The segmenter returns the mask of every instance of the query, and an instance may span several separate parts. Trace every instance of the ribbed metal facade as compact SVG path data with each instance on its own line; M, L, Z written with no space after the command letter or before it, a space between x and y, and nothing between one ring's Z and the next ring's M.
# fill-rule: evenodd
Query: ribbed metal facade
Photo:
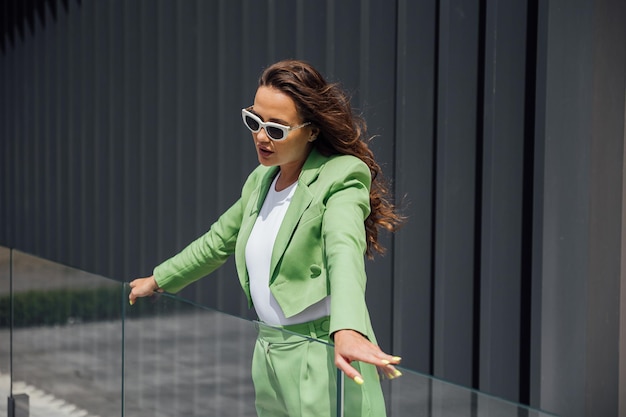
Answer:
M590 337L609 339L618 347L620 302L605 299L623 287L621 239L611 228L593 229L592 224L622 224L623 201L601 200L604 195L623 195L621 172L623 165L624 100L624 5L617 1L396 0L189 0L5 2L0 74L0 244L120 280L149 275L152 267L204 232L237 197L244 179L257 163L250 136L241 123L239 111L253 101L257 79L264 67L279 59L293 57L309 60L333 81L341 82L369 123L373 147L395 189L396 200L410 220L396 236L385 236L389 254L369 263L368 300L382 347L404 357L404 366L573 417L586 415L592 398L602 398L603 410L618 411L617 391L600 395L590 387L601 381L623 386L625 377L608 364L593 366L602 349ZM186 290L186 295L231 313L252 317L239 290L232 262L217 273ZM608 293L590 293L597 267L607 263L613 266L601 273L611 277ZM606 90L594 90L601 73L621 86L621 104ZM592 308L605 306L618 325L598 328L604 317ZM558 359L568 350L587 361L569 363ZM602 353L615 360L626 357L623 348ZM575 329L581 322L595 330L581 333ZM608 235L611 239L609 255L601 249ZM589 205L590 196L607 205ZM595 129L609 120L602 135ZM595 170L608 164L610 174ZM572 300L560 294L573 290ZM567 21L579 22L575 32ZM562 52L571 43L580 47Z

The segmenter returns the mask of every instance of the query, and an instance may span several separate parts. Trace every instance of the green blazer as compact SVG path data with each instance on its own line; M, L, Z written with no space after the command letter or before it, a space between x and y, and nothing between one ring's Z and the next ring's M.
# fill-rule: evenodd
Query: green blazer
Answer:
M330 333L343 329L353 329L375 340L365 300L366 277L364 259L366 244L364 221L370 212L369 191L371 176L368 166L357 157L344 155L323 156L314 149L307 158L298 180L298 185L277 236L272 254L270 276L270 289L286 317L291 317L331 294ZM249 288L249 279L245 259L245 246L272 181L279 168L259 165L250 175L243 186L240 198L211 226L210 230L179 253L154 269L154 276L159 286L166 291L175 293L194 281L209 274L220 266L234 253L240 283L251 307L252 303Z

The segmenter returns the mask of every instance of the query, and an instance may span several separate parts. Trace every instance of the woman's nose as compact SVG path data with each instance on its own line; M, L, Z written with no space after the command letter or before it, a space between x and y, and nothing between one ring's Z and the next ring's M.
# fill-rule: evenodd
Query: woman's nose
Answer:
M256 137L257 141L262 142L266 142L270 141L270 140L264 127L263 127L256 133Z

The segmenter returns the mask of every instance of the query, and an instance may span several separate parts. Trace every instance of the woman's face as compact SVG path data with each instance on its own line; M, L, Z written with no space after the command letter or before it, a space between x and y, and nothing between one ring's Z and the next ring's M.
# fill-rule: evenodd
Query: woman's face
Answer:
M298 175L312 147L311 141L315 132L313 126L310 125L289 131L285 139L278 141L270 139L263 128L256 133L252 133L257 152L259 162L265 166L281 166L281 175ZM307 122L299 118L295 103L291 97L277 89L266 86L261 86L257 90L251 112L255 114L264 122L273 122L290 127L294 127Z

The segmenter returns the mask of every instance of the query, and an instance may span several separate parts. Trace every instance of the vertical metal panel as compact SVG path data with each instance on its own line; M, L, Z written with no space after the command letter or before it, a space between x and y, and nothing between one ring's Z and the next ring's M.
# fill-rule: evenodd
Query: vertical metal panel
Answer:
M39 210L43 203L44 188L43 165L44 150L42 137L44 133L45 97L45 33L43 33L43 23L36 14L32 31L27 36L32 40L33 50L33 59L29 64L33 75L29 106L31 111L24 127L29 145L27 159L29 163L24 168L28 173L28 182L24 191L27 195L28 207L30 218L28 225L29 248L36 253L43 253L42 237L43 233L43 212Z
M92 173L93 183L89 186L93 187L91 218L93 224L87 226L92 232L91 244L94 252L93 259L93 268L97 271L103 271L107 263L105 259L113 255L107 250L110 246L110 232L113 213L109 209L109 202L111 198L109 191L110 176L109 163L113 155L109 153L111 137L110 132L111 128L110 117L111 107L110 96L111 84L110 86L111 74L108 63L111 62L109 29L111 25L108 10L110 2L93 2L93 46L94 50L93 65L94 76L92 89L93 111L93 132L84 138L86 148L91 149L90 156L93 160L93 165L88 168Z
M175 196L177 218L175 243L179 246L195 237L198 233L194 226L194 222L187 221L190 218L196 218L200 214L196 212L195 198L196 181L194 164L187 162L194 160L197 131L197 112L192 110L197 107L195 87L198 83L198 72L197 53L198 31L197 6L196 2L176 2L177 31L174 62L178 79L178 87L176 91L175 110L177 123L175 136L177 148Z
M529 378L529 403L535 407L539 407L541 403L542 358L542 308L543 242L543 232L544 222L543 217L545 170L545 151L546 99L547 69L548 27L548 3L538 1L536 13L537 22L536 83L534 105L534 116L535 120L533 134L534 138L533 161L532 203L531 274L531 303L530 307L531 343Z
M13 142L12 162L13 170L12 174L14 179L12 192L11 207L14 215L14 219L9 219L10 237L16 247L19 243L25 247L24 241L23 230L24 217L26 218L24 207L24 192L25 176L20 174L22 174L23 164L28 162L24 157L24 150L26 139L23 130L23 125L22 118L25 117L25 87L23 81L25 77L25 64L24 57L27 53L26 41L22 47L16 47L13 51L13 60L9 62L9 71L12 73L10 79L14 81L10 87L10 99L13 104L10 108L10 123L11 129L8 137L12 138Z
M97 97L95 88L97 80L96 56L99 52L96 48L96 24L95 3L90 3L81 4L80 10L81 18L79 23L81 27L82 41L79 46L82 59L80 70L82 71L81 77L80 108L81 127L78 135L80 156L79 170L81 178L79 192L80 217L79 248L81 265L87 265L95 271L97 253L90 249L99 247L94 240L100 238L96 234L95 225L98 219L97 214L99 210L94 204L96 200L96 177L94 169L96 162L96 143L94 139L97 137L96 125Z
M216 109L214 117L210 119L213 126L207 133L212 149L207 152L215 158L211 161L216 164L217 174L214 179L208 179L214 188L205 190L215 199L215 218L239 198L242 183L250 169L258 164L251 152L250 136L236 134L238 128L240 133L246 131L241 127L240 116L240 109L252 101L254 91L244 91L241 84L244 74L240 61L248 46L241 30L243 11L246 6L243 1L234 2L222 0L219 7L218 26L215 54L218 58L215 83L217 84ZM219 294L216 305L223 309L241 314L251 314L242 301L235 304L235 300L242 300L241 292L238 282L232 258L226 268L221 268L218 274L217 289L216 294ZM263 35L258 38L253 37L250 46L262 48L259 43ZM242 106L242 95L247 95L248 98ZM261 25L267 21L259 21ZM268 30L266 25L263 30ZM254 19L253 15L248 17Z
M124 22L123 0L112 0L107 2L108 8L102 12L107 14L109 25L107 32L109 48L108 62L104 63L104 67L109 75L108 88L104 93L108 95L109 109L109 117L107 122L109 126L109 134L105 145L109 156L108 160L103 161L107 170L106 199L102 202L109 214L107 224L109 229L104 232L108 234L107 243L104 247L104 253L108 254L102 261L103 270L116 274L121 280L127 272L123 267L126 247L128 243L124 241L124 212L130 201L125 199L124 190L126 179L126 165L124 159L126 142L124 136L125 128L124 95L128 94L124 77L125 61L124 53L126 36Z
M140 110L139 127L139 137L140 145L138 158L139 168L140 197L138 209L140 215L139 222L140 226L139 233L140 249L139 264L149 271L149 266L155 264L160 258L157 254L159 225L156 219L156 214L159 208L157 176L158 170L157 140L158 136L158 57L158 35L156 2L152 2L150 7L141 7L139 19L140 31L140 39L139 52L140 56L139 69L141 76L139 80L141 101L139 105Z
M176 8L173 2L165 0L157 1L156 14L157 18L156 25L157 43L158 47L156 52L157 82L155 86L157 95L156 118L153 122L156 128L156 136L152 140L156 149L156 159L152 162L156 163L154 173L156 181L156 200L160 203L155 207L157 231L156 236L156 254L161 260L170 254L168 249L172 247L176 236L174 227L161 227L167 224L176 224L176 192L175 188L178 159L176 147L176 136L177 114L175 110L176 100L176 92L179 80L176 70Z
M0 242L8 242L8 227L10 215L9 201L10 195L9 190L11 178L9 175L12 171L11 157L10 159L12 140L9 139L9 110L8 106L9 96L9 90L8 85L9 75L7 65L0 65L0 138L6 138L0 141ZM10 59L10 53L5 45L5 39L0 39L3 48L2 55L4 59ZM6 14L6 3L2 11Z
M17 116L22 102L17 99L18 93L19 79L17 76L17 70L20 60L20 52L23 52L23 48L11 48L9 54L6 67L7 76L7 133L6 137L11 139L9 148L11 160L8 165L11 169L10 176L13 180L9 184L7 188L10 194L5 201L9 203L9 208L6 228L7 232L7 243L17 244L17 227L19 207L19 195L17 190L18 182L17 173L18 161L20 161L19 146L19 142L14 138L18 137Z
M34 139L34 133L37 124L36 113L36 86L37 82L35 68L40 57L35 40L31 32L27 31L24 37L25 48L21 51L17 77L19 85L24 89L17 94L23 94L23 100L18 99L22 104L21 111L17 113L17 121L18 137L23 137L24 141L20 145L20 152L18 174L23 180L18 186L18 192L20 196L20 209L25 215L21 220L16 231L16 235L23 246L34 252L37 233L35 210L36 202L33 197L35 190L34 179L37 149Z
M408 367L427 373L431 372L432 318L432 255L433 185L434 177L433 166L435 127L434 119L435 107L437 1L417 2L403 0L398 5L398 38L396 120L396 169L394 174L396 195L399 205L407 217L407 222L394 239L394 307L393 311L394 329L393 350L403 356L403 363Z
M65 228L67 261L69 265L86 267L80 261L80 233L82 229L81 220L82 201L80 193L81 173L81 145L81 122L80 111L83 105L81 98L83 72L80 69L82 65L82 55L80 45L82 41L81 17L79 6L72 0L69 4L68 23L68 78L72 81L68 84L69 98L67 111L68 119L68 135L67 139L68 167L68 187L70 191L66 203L66 209L69 214L69 221Z
M57 24L47 24L44 30L44 61L43 90L44 94L42 102L43 122L40 138L41 144L41 159L42 171L39 177L43 179L42 183L43 187L42 194L43 200L40 206L45 211L39 214L42 219L40 243L42 245L40 253L49 258L55 257L55 243L54 238L58 215L56 201L56 195L59 184L57 166L58 162L57 158L56 145L58 138L56 134L57 128L57 119L54 115L57 101L57 67L58 45L59 39L58 34L59 30ZM44 7L43 15L46 22L53 22L51 7Z
M527 340L521 341L521 319L522 226L524 159L526 15L527 5L521 1L513 5L495 0L487 2L486 15L484 95L482 193L481 245L480 344L480 388L493 394L512 399L517 399L520 391L520 348Z
M326 59L330 48L329 44L332 43L329 36L329 28L332 22L331 20L332 12L330 9L330 2L305 0L298 0L297 17L297 22L296 26L297 32L296 56L314 63L319 68L326 68Z
M196 111L197 135L195 142L196 154L192 162L195 166L195 187L193 191L198 215L193 225L197 235L208 229L219 214L219 201L216 197L218 179L221 171L219 165L211 156L215 154L216 144L221 138L226 141L233 142L239 140L235 134L224 136L220 135L220 125L216 123L220 106L218 94L219 82L219 66L221 61L217 55L221 16L221 1L218 6L202 1L197 1L198 21L197 46L198 62L198 83L195 87L197 91L194 102L198 104ZM217 284L224 278L217 276L212 279L202 282L197 295L216 306L221 295Z
M360 86L363 75L365 70L362 66L361 55L362 50L361 45L362 22L360 17L362 6L358 0L349 0L340 2L334 2L332 14L333 18L333 33L336 35L328 40L334 43L334 48L332 57L327 72L328 76L332 79L339 80L349 91L355 107L362 109L364 104L362 100ZM350 31L345 29L350 27Z
M620 282L620 310L619 323L626 323L626 285L626 162L624 162L624 166L621 177L622 179L622 188L621 193L622 201L621 232L621 259ZM619 325L619 365L618 396L618 412L620 416L626 415L626 326ZM626 143L626 92L624 98L624 116L623 143ZM623 161L626 161L626 146L624 146L622 155Z
M589 118L592 94L589 80L592 72L591 35L589 31L593 12L590 0L568 1L568 7L551 3L548 12L547 54L544 145L542 211L543 218L542 241L542 292L541 377L542 395L541 406L550 410L559 410L559 414L575 417L584 415L586 377L585 373L586 343L585 330L587 303L586 299L588 262L589 179L587 174L589 167L589 138L591 134L591 122Z
M10 46L7 40L4 40L4 44L3 57L5 61L0 67L0 137L4 138L0 143L0 160L2 164L0 171L1 178L0 183L0 241L5 242L9 242L13 241L11 229L13 228L13 220L15 217L13 209L15 194L13 191L13 182L15 169L14 142L13 138L14 114L12 110L16 107L13 98L13 90L15 83L13 77L12 65L15 61L14 49Z
M12 124L13 114L9 105L12 95L11 87L13 75L9 64L3 63L0 67L0 137L5 138L4 140L0 140L0 161L2 165L0 168L0 174L2 177L0 180L0 223L0 241L5 242L11 242L11 237L12 219L15 218L12 208L14 201L14 194L12 188L14 168L13 164L14 162L12 132ZM10 47L7 40L3 40L3 58L8 62L14 62L13 48Z
M15 61L13 68L13 78L16 83L14 94L15 104L16 102L14 117L14 130L15 138L22 138L22 140L16 140L16 161L20 161L16 165L16 191L15 207L16 213L24 214L15 222L14 231L15 242L27 248L28 237L33 235L26 233L32 231L26 229L26 224L24 219L28 218L27 195L25 191L27 187L28 176L24 166L31 162L26 157L26 153L25 149L29 147L28 136L25 130L26 123L23 121L28 115L32 115L32 110L27 107L29 100L28 92L32 89L32 77L27 77L31 74L32 65L27 65L27 57L31 57L34 55L32 51L32 43L28 37L24 37L23 48L16 48ZM30 85L25 85L24 80L28 79Z
M455 1L441 1L439 21L438 103L437 112L435 237L434 340L434 373L438 376L466 385L473 385L474 328L474 305L475 231L476 131L476 120L478 65L477 59L478 39L479 2Z
M268 52L267 57L268 63L276 61L280 59L295 57L297 36L293 36L298 32L296 26L298 22L296 15L296 10L300 4L291 0L268 0L266 4L267 10L267 20L265 23L265 27L268 33L268 43L264 45ZM251 39L244 39L243 40L244 44ZM244 0L244 8L247 4Z
M53 82L57 96L53 109L53 116L56 120L57 128L53 135L56 152L56 189L53 199L56 214L54 215L50 238L52 242L52 259L58 259L60 263L69 264L67 253L67 227L72 221L68 204L70 196L70 178L69 174L71 166L69 144L69 103L70 91L69 38L69 19L68 14L63 8L59 7L56 29L58 34L57 41L56 58L54 64L56 68L57 75Z
M268 28L268 24L270 17L270 12L267 2L248 2L242 10L241 23L241 34L242 44L239 58L241 65L240 71L241 83L241 89L240 93L241 107L245 107L252 104L257 85L257 80L262 69L268 65L271 61L269 57L270 54L275 54L269 45L278 40L274 39L270 39L270 34ZM246 133L243 129L237 132L238 136L242 135ZM285 58L290 56L285 53Z
M121 199L123 205L122 222L117 226L123 229L121 242L115 242L123 246L123 253L117 264L121 267L120 277L127 279L148 275L150 271L141 259L142 249L142 244L147 237L141 236L142 227L141 223L143 216L140 210L142 202L141 167L141 105L142 101L141 88L141 81L143 77L141 73L141 35L142 31L140 2L127 2L122 0L122 21L117 26L123 34L123 45L119 52L121 57L123 70L122 83L119 87L122 95L119 106L122 110L123 120L123 133L119 137L123 144L122 153L117 160L123 171L123 186L116 195L116 199Z
M624 135L626 83L626 3L612 0L593 1L594 10L592 26L594 67L593 74L593 109L592 114L593 134L591 138L590 161L590 212L589 261L587 297L587 355L592 359L586 362L586 396L585 415L619 415L619 395L620 383L626 383L626 375L620 374L619 363L625 358L620 356L620 327L625 326L620 321L620 301L622 250L622 231L625 226L622 222L622 213L626 212L622 199L623 191L622 176L625 165L624 155L625 139ZM626 410L622 410L622 415L626 414Z
M362 26L361 65L364 71L360 87L362 91L364 114L367 121L370 136L376 135L370 144L382 169L382 173L389 182L391 192L394 192L393 183L395 172L395 144L397 140L395 123L396 101L396 49L394 45L396 41L396 28L397 10L395 5L369 0L361 13ZM393 319L393 292L394 262L392 237L387 233L381 233L380 238L382 243L387 249L386 255L377 257L368 266L368 277L367 298L368 306L372 311L372 320L380 344L388 352L392 347Z

